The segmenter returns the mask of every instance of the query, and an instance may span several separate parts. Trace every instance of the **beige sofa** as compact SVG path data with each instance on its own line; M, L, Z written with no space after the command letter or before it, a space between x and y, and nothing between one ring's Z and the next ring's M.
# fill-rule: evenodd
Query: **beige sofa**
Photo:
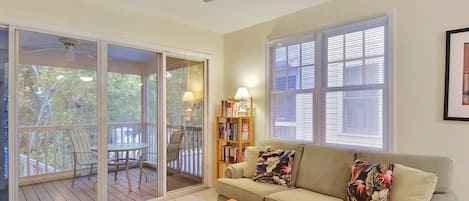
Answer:
M305 145L296 144L277 141L264 141L257 144L260 146L271 146L281 148L287 150L296 149L295 162L292 173L292 182L295 188L288 188L277 185L254 182L251 178L243 178L244 163L233 164L226 168L225 173L225 178L218 179L216 186L219 201L225 201L231 198L241 201L342 201L347 200L346 188L350 177L350 170L351 166L356 159L372 162L383 162L401 164L428 172L432 172L438 176L438 181L432 201L456 201L457 199L451 191L450 187L452 176L452 162L449 158L445 157L422 156L358 151L354 150L333 148L309 144Z

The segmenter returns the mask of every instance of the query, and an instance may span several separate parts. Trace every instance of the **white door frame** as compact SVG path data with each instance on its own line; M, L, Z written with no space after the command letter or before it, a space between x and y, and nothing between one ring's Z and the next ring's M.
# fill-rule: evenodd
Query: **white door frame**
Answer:
M166 88L166 83L165 79L166 71L166 58L170 57L189 60L200 62L204 62L204 66L203 70L204 76L204 107L202 135L203 140L202 143L203 148L202 167L202 184L189 189L184 189L176 190L171 192L167 192L166 185L166 177L164 177L163 186L164 198L171 199L180 196L186 195L190 193L195 192L208 187L212 186L212 174L213 170L212 165L214 162L210 155L213 146L212 139L210 132L210 124L209 117L210 111L208 107L209 103L209 68L210 70L209 62L211 59L211 57L206 58L202 58L191 55L185 54L181 54L173 52L162 53L164 64L162 69L165 70L159 75L162 75L163 83L159 85ZM164 119L165 124L164 128L166 128L166 101L162 101L164 104L163 109ZM166 175L167 169L166 165L161 172ZM166 142L166 135L164 135L164 142ZM165 146L163 151L166 150L166 144ZM163 153L164 157L167 156ZM164 92L163 96L166 96ZM166 92L161 90L159 91ZM163 99L166 100L166 97Z

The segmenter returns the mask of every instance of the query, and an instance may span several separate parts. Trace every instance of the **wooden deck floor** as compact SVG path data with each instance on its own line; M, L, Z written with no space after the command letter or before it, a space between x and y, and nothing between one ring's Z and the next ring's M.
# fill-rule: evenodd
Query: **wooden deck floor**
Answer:
M90 180L86 177L78 177L73 188L71 186L72 180L70 179L24 186L20 187L19 192L20 201L95 201L97 196L96 189L93 187L96 180L96 176L92 176ZM156 175L154 169L145 168L148 175L148 182L146 182L144 178L140 189L138 189L139 169L133 167L130 171L133 192L128 194L127 181L125 175L125 171L119 171L117 182L114 179L114 173L109 173L108 180L109 187L108 192L109 201L145 201L156 197ZM197 184L198 182L183 177L179 175L167 176L167 189L169 191Z

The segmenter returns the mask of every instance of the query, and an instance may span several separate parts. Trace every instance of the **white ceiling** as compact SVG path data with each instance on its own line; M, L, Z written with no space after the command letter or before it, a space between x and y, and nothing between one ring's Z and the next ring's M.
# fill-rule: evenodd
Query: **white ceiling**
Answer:
M242 29L260 23L271 20L284 15L325 2L330 0L215 0L211 2L205 3L201 0L139 0L135 1L129 0L83 0L81 1L94 7L110 9L119 12L123 10L132 10L137 12L160 17L220 33L226 33Z

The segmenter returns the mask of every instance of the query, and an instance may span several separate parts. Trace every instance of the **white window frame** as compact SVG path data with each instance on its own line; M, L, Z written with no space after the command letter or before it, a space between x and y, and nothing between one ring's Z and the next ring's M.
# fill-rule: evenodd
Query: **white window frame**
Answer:
M271 119L272 115L270 114L271 108L271 96L274 94L286 94L309 93L313 93L313 107L316 111L316 106L319 100L316 90L317 91L319 87L318 82L318 71L320 64L318 61L318 54L316 51L318 47L317 36L315 32L311 32L313 33L300 34L286 38L275 40L269 41L266 46L266 76L268 84L266 86L266 97L267 102L266 106L267 110L266 116L268 120L266 123L268 133L270 133L268 137L274 139L279 139L285 141L297 142L304 143L312 143L312 141L298 140L294 140L282 138L274 138L272 130L273 121ZM301 44L309 41L314 41L315 47L315 59L313 64L315 73L314 87L311 89L294 89L292 90L288 89L288 83L286 86L286 90L280 92L272 90L274 78L272 76L272 72L270 64L276 62L272 59L274 59L275 50L275 46L279 46L279 45L288 49L288 46L293 45L300 44L300 50L301 48ZM315 134L317 129L319 129L319 124L313 124L313 139L319 139ZM313 122L317 120L320 117L315 113L313 113ZM301 53L300 55L300 65L293 68L301 68L306 66L301 65ZM288 54L287 54L286 62L288 66ZM301 71L300 73L300 83L301 81ZM287 72L287 78L288 76L288 70Z
M373 17L329 28L293 35L287 37L270 40L266 43L266 76L267 80L266 91L266 105L267 115L266 131L269 133L268 138L278 140L300 143L311 143L328 146L357 149L361 150L384 151L394 151L394 122L395 94L394 90L395 86L394 75L394 58L393 45L394 41L393 22L393 13ZM325 32L336 29L344 29L350 26L355 26L358 24L380 20L385 19L387 22L385 26L385 50L384 57L385 61L383 97L383 145L381 149L377 148L358 146L326 143L325 124L325 97L327 85L327 61L323 61L324 53L327 53L327 47L324 41L328 38L323 36ZM272 71L275 71L274 61L275 47L280 45L286 47L290 45L308 41L304 39L308 37L314 36L315 46L315 85L313 90L314 102L313 108L314 112L313 121L313 141L303 141L274 137L273 132L274 126L271 111L272 102L271 97L275 77L273 77ZM341 88L364 89L375 89L375 86L365 86L338 87Z

